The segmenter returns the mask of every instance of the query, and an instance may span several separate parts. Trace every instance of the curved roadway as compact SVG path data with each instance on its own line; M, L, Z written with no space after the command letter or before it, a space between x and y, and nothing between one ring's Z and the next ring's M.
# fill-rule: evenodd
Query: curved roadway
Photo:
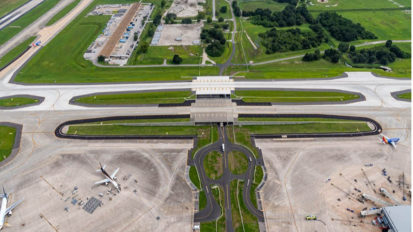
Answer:
M217 219L221 213L220 207L214 198L210 188L211 185L219 185L224 189L225 201L225 207L226 231L234 231L232 222L231 205L231 198L230 187L231 181L239 179L244 181L243 196L243 201L250 213L257 217L259 221L264 221L263 212L255 208L250 198L250 193L251 185L253 182L255 167L258 163L253 154L246 148L240 145L231 143L226 135L225 127L219 129L219 140L211 145L206 146L199 150L195 156L194 162L199 174L203 187L202 187L207 197L207 204L204 209L195 214L194 221L199 222L212 221ZM223 174L219 179L215 180L211 179L206 175L203 164L206 155L213 151L219 151L222 155L221 148L223 142L225 145ZM232 174L228 166L228 155L230 151L238 151L245 154L249 162L247 170L244 174L238 175Z

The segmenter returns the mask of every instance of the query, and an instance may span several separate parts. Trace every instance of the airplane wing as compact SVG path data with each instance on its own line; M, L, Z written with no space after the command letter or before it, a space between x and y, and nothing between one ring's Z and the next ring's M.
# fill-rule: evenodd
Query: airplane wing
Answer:
M112 180L114 178L119 170L119 168L117 168L113 173L111 176Z
M391 143L391 145L395 148L396 148L396 144L393 140Z
M111 181L109 179L105 179L97 182L95 182L95 185L105 184Z
M10 213L13 209L23 201L23 199L20 200L15 202L11 205L11 206L6 209L5 213L6 215Z

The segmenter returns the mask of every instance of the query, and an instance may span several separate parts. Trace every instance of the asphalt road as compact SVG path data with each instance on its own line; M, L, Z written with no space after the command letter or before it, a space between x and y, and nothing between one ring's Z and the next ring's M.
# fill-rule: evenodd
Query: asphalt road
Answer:
M219 139L217 142L205 147L198 151L195 157L194 162L199 174L200 179L203 184L203 190L207 197L207 206L202 210L195 214L194 219L195 222L215 221L220 215L220 207L215 200L212 193L209 188L209 186L218 185L222 187L224 191L225 207L226 231L234 231L232 222L231 201L230 185L233 180L244 180L243 197L243 201L250 213L257 217L259 221L264 221L263 212L255 208L250 198L250 190L253 182L255 166L259 163L262 165L262 161L257 161L252 153L246 148L240 145L231 143L228 138L225 131L225 127L219 129ZM217 180L210 179L205 173L203 163L206 155L213 151L219 151L224 157L223 175ZM239 151L246 155L249 162L247 170L244 174L238 175L231 174L228 164L228 156L231 151ZM222 144L225 143L225 151L222 153Z
M2 29L11 23L18 19L22 16L27 13L40 4L45 0L30 0L30 1L24 4L18 8L14 10L8 14L4 16L0 19L0 30Z
M38 18L38 19L21 31L16 35L8 41L0 46L0 57L4 56L9 51L27 39L31 36L37 35L39 31L41 31L46 23L56 14L69 4L75 0L62 0L56 4L53 8ZM43 40L42 42L43 44L48 41Z

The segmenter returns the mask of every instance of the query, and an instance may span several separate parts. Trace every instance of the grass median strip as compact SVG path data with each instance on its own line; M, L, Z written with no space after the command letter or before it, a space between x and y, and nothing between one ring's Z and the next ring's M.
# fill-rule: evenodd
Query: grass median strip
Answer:
M251 134L279 134L302 133L322 133L345 132L357 132L372 131L365 121L346 120L342 119L306 118L258 118L240 117L238 121L247 121L252 123L252 125L235 125L227 128L228 136L232 143L235 143L243 145L250 149L257 158L258 156L258 150L252 145Z
M17 20L7 26L0 31L0 44L4 43L10 39L36 20L37 19L47 12L56 5L59 1L60 0L46 0L40 4ZM63 53L58 53L61 54Z
M0 126L0 161L2 161L8 157L11 153L15 140L16 133L16 129L12 127L6 126Z
M256 196L255 192L257 187L258 187L262 180L264 175L263 169L261 166L257 166L255 167L254 176L253 183L252 183L250 191L250 197L252 202L254 206L258 209Z
M242 197L243 187L244 181L235 180L230 183L231 200L232 218L233 227L235 231L259 231L258 223L258 219L248 211Z
M195 166L191 166L189 170L189 176L192 183L199 189L201 189L201 185L198 173Z
M62 18L68 13L76 6L77 6L80 1L81 0L74 0L73 2L68 5L54 16L47 22L46 26L52 25L53 24Z
M232 173L236 175L238 175L242 174L246 172L248 168L248 160L246 156L246 155L241 152L237 151L231 151L228 155L228 162L229 168Z
M34 36L33 36L23 42L15 47L3 56L0 59L0 69L4 67L14 59L20 55L26 49L30 46L31 42L33 42L36 37Z
M210 178L214 180L218 179L222 176L224 167L223 166L223 159L224 159L222 154L216 151L215 151L208 153L205 157L204 162L203 160L203 165L206 175Z
M0 17L2 17L8 14L14 10L20 7L24 4L30 0L1 0L0 3Z
M206 222L201 222L200 227L200 231L203 232L213 232L211 231L220 232L224 232L226 231L225 222L225 207L224 193L221 187L211 187L211 190L213 194L215 200L217 201L221 208L221 215L216 221Z
M0 99L0 106L3 107L9 107L11 108L26 105L33 104L39 102L39 100L37 99L25 97L9 97L11 98L6 98Z
M103 94L99 94L91 96L75 98L75 103L102 105L121 105L144 104L157 104L178 103L182 103L186 100L194 99L194 96L191 91L167 91L163 92L153 92L131 93Z
M411 100L411 92L407 92L402 94L397 95L399 98Z
M267 90L261 90L257 91L247 90L237 90L233 96L235 98L239 98L246 102L324 102L345 101L359 99L360 97L359 95L355 94L339 92L319 91L289 91Z

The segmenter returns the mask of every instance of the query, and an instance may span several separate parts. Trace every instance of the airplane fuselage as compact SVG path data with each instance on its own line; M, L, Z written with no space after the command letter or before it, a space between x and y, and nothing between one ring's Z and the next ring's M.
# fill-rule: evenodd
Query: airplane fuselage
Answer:
M3 197L2 200L0 211L0 229L2 229L4 225L5 219L5 215L6 217L5 213L7 208L7 202L8 204L7 197Z
M117 190L119 193L120 191L120 187L118 183L108 174L104 168L101 168L101 170L104 175Z

